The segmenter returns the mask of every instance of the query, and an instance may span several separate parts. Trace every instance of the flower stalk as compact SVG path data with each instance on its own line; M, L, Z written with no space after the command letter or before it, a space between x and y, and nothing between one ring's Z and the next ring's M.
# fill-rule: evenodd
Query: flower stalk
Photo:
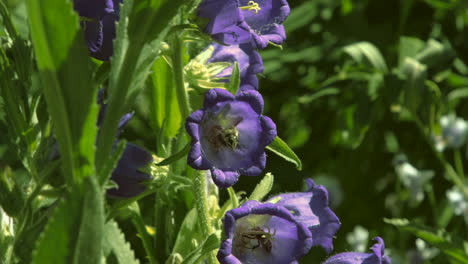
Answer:
M208 204L206 191L207 189L207 185L205 173L202 171L198 172L191 168L187 168L190 175L191 174L195 173L193 180L193 187L195 199L195 204L200 225L201 230L204 237L208 237L213 231L212 225L209 216L207 204ZM208 264L214 264L218 263L215 256L213 251L208 254Z

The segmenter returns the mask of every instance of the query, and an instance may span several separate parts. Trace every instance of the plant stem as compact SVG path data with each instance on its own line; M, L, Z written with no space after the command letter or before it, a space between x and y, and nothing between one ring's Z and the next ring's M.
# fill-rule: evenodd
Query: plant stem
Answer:
M468 198L468 187L465 186L464 182L461 177L455 170L452 166L444 157L441 152L440 152L436 150L431 138L431 135L425 131L424 127L422 123L418 118L414 118L414 120L423 137L429 145L432 152L440 163L441 163L445 170L446 174L450 181L460 189L466 198Z
M457 173L463 182L465 180L464 173L463 162L462 160L460 151L457 149L455 150L454 151L454 158L455 166Z
M144 248L146 252L150 264L158 264L158 263L154 255L153 248L151 245L151 239L148 234L146 230L146 227L140 215L136 214L134 214L132 218L132 221L139 234L141 240Z
M195 198L195 204L197 212L202 233L205 238L209 236L213 231L212 224L209 217L207 205L207 197L206 188L207 190L205 174L202 172L195 172L195 176L193 180L193 186ZM208 256L208 264L216 264L217 262L213 251L211 251ZM194 173L194 170L192 168L188 168L188 173Z
M184 119L188 117L191 111L190 108L187 92L185 88L183 66L184 68L183 55L182 57L183 51L183 46L182 41L179 34L178 34L172 38L172 50L173 48L172 57L173 74L176 88L176 93L179 106L181 111L182 117Z

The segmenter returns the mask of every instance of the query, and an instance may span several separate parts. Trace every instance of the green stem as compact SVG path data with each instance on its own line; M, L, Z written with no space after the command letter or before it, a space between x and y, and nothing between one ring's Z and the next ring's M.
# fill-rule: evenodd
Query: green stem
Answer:
M196 175L193 179L193 185L195 200L195 204L203 237L208 237L213 231L212 225L209 217L207 205L207 195L206 190L207 188L205 174L202 172L195 172ZM217 263L213 250L208 257L208 264L215 264ZM188 173L194 173L194 170L192 168L188 168Z
M436 150L435 145L432 141L432 139L430 133L426 133L425 129L422 123L418 118L414 118L415 123L416 123L418 128L426 141L430 147L431 150L434 155L444 168L447 176L451 182L457 186L463 193L466 199L467 197L468 199L468 187L465 186L464 182L449 162L448 163L442 154L442 153Z
M462 160L460 151L457 149L455 150L454 151L454 159L456 171L457 173L460 177L463 182L465 179L464 173L463 162Z
M120 69L117 69L117 80L113 81L115 79L111 77L110 90L110 99L106 113L97 144L96 157L96 166L99 177L100 184L104 185L109 175L106 175L103 170L109 157L112 153L112 148L115 141L115 137L117 133L118 125L120 119L125 109L127 95L142 47L143 46L137 44L134 46L128 47L127 52L125 55L124 60Z
M148 235L147 230L146 232L146 227L140 215L136 214L132 217L132 221L136 228L138 232L142 242L148 258L150 264L156 264L158 263L153 253L153 249L151 245L151 239Z
M179 34L172 38L172 48L173 50L172 55L172 59L173 73L176 89L176 93L183 120L184 119L189 116L190 112L191 112L187 93L184 82L184 74L183 69L184 65L183 58L183 46L182 41Z

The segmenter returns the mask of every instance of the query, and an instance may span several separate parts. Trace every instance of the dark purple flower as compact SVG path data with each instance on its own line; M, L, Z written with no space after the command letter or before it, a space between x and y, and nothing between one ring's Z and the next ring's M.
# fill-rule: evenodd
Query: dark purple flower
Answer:
M143 149L131 143L127 143L124 151L118 163L111 176L111 180L118 184L118 188L106 190L108 195L119 197L132 197L137 195L144 191L146 188L143 182L151 179L150 175L138 170L153 162L153 159L150 153ZM98 95L98 102L100 106L100 110L98 114L98 119L97 124L99 127L102 123L106 114L107 106L104 102L104 89L100 89ZM119 119L118 130L118 136L123 129L133 116L133 113L127 113Z
M226 44L235 45L250 42L254 47L262 49L266 47L269 42L277 44L282 44L286 37L284 27L282 24L291 11L286 0L260 0L256 1L246 0L203 0L198 9L198 16L210 20L204 30L209 34L217 41Z
M131 143L127 143L126 147L117 165L112 174L111 180L117 183L118 188L111 189L107 190L107 194L118 197L133 197L143 192L146 188L143 182L150 180L151 176L138 170L152 163L153 159L150 153L139 147Z
M186 130L192 138L192 147L188 157L188 164L197 170L210 170L214 181L219 187L226 188L236 183L240 175L253 176L259 175L265 167L266 161L265 147L271 143L276 136L276 126L270 118L262 115L264 102L262 96L256 90L240 91L235 97L224 89L211 89L206 93L203 108L192 113L186 120Z
M295 263L309 251L312 246L312 234L306 225L296 220L294 216L284 207L276 204L266 203L262 203L255 201L248 201L238 208L233 209L227 212L223 220L226 238L222 243L217 256L221 264L261 263L276 264L286 264Z
M115 23L119 18L119 5L123 0L74 0L74 7L82 19L80 23L84 31L85 37L91 56L101 60L108 60L113 52L112 42L116 35L115 28Z
M283 206L291 212L297 221L305 224L311 231L313 238L313 246L321 246L329 254L333 249L333 238L340 227L341 224L338 218L329 207L328 197L328 193L325 187L315 184L312 179L305 179L309 189L306 192L290 193L283 194L273 197L267 201L277 201L276 204Z
M348 252L338 254L327 259L323 264L390 264L391 260L389 257L384 255L384 251L385 247L383 239L379 237L373 238L377 243L373 245L371 249L372 253Z
M214 50L212 56L208 61L208 63L221 62L228 62L233 63L237 61L240 72L240 90L258 89L258 83L257 74L263 72L264 68L262 59L259 53L248 44L226 46L215 43L213 44ZM233 66L230 66L218 74L217 77L228 79L231 75L233 70Z

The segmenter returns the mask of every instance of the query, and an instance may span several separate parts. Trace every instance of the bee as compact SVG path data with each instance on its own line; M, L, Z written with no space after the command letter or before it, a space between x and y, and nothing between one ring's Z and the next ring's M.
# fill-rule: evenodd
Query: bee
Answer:
M276 234L276 229L274 229L272 234L270 228L267 227L267 232L266 232L261 228L258 226L256 226L254 227L248 231L244 232L242 232L241 237L242 242L243 244L244 242L244 247L249 249L254 250L260 247L264 249L266 252L270 253L272 249L272 241L275 239L273 238ZM250 246L252 247L245 246L245 245L249 244L250 240L256 240L257 244Z
M217 150L218 149L222 147L227 147L233 149L237 148L239 144L239 133L237 129L233 127L234 128L230 128L224 129L220 126L213 126L210 130L209 135L210 133L209 140Z

